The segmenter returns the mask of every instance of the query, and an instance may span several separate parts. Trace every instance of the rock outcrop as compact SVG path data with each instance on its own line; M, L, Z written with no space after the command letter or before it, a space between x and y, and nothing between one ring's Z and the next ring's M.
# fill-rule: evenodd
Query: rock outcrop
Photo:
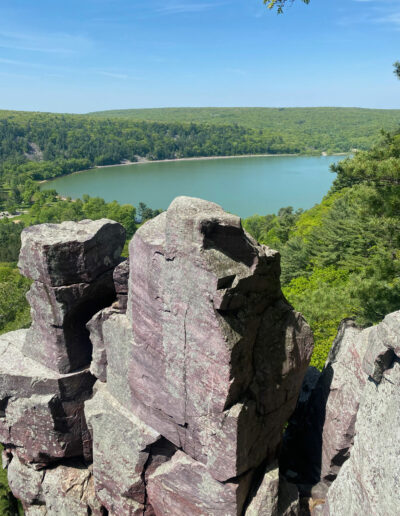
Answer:
M277 465L284 424L293 412L313 348L311 331L301 316L284 299L279 284L279 254L259 244L243 231L238 217L228 214L213 203L184 197L176 199L166 212L142 226L131 241L129 262L119 259L125 236L121 225L105 220L37 226L24 231L19 269L35 281L29 294L33 322L31 328L0 337L0 441L5 444L5 461L12 490L23 502L27 514L191 515L270 515L298 513L298 489L279 476Z
M355 437L349 460L342 467L336 480L328 491L327 502L323 511L324 516L367 514L373 514L377 516L394 516L399 513L400 503L400 343L400 311L387 316L381 324L365 331L366 347L363 364L363 371L367 381L364 388L355 426Z
M281 467L297 484L303 496L309 496L318 504L311 513L326 516L355 516L361 514L373 514L379 516L397 516L400 505L399 483L400 475L400 348L400 311L389 315L377 326L361 330L350 320L343 321L324 368L320 376L311 369L307 374L296 410L290 422L281 459Z

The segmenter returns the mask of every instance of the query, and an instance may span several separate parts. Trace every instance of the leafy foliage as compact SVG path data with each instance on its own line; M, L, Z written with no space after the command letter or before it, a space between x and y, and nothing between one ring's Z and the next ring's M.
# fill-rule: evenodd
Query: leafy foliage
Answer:
M292 3L295 1L293 0L263 0L265 5L267 5L268 9L274 9L276 6L278 14L282 13L283 11L284 6L288 3ZM311 0L302 0L305 4L309 4Z
M337 178L330 194L318 205L302 213L294 214L285 209L276 215L255 216L244 221L244 227L263 243L278 248L282 257L282 273L283 291L295 308L303 313L314 331L316 345L312 360L313 365L322 368L341 319L348 317L355 318L359 324L366 326L378 323L390 312L400 309L400 185L396 179L396 166L387 167L386 163L395 163L399 155L399 134L386 135L385 142L368 152L360 152L336 166ZM284 231L275 230L283 226Z

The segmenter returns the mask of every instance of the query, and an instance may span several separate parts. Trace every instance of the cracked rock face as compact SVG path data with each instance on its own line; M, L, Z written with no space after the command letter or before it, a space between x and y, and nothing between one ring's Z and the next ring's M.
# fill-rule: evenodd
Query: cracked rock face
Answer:
M382 323L368 330L368 348L364 362L364 371L370 375L365 385L355 427L356 435L349 459L343 466L336 480L328 491L327 501L323 514L333 516L337 514L373 514L379 516L397 515L400 503L399 481L400 477L400 351L399 347L400 331L400 311L387 316ZM391 350L392 361L382 361L382 347ZM373 359L375 351L375 363Z
M26 228L22 235L22 246L18 265L23 274L35 280L28 294L27 298L31 306L32 324L24 346L24 354L62 373L68 373L90 364L92 349L86 324L100 309L111 304L115 298L115 287L113 279L113 268L120 262L120 255L125 239L125 230L120 224L104 219L96 221L66 222L58 225L46 224Z
M312 332L300 314L294 311L281 293L279 254L253 240L243 229L239 218L206 201L183 197L175 199L167 211L142 226L131 241L129 262L119 259L125 236L120 225L107 220L37 226L24 231L19 266L34 282L28 298L32 308L32 328L0 337L0 352L6 360L0 364L0 441L6 445L5 458L13 491L22 499L27 515L67 514L171 516L204 515L298 514L297 489L283 486L276 469L284 425L292 413L313 348Z
M90 395L94 381L88 369L75 373L64 375L55 372L25 356L22 351L25 340L28 334L28 330L20 330L0 337L0 441L17 449L16 453L25 461L40 464L45 464L64 458L84 455L83 438L87 432L83 412L83 403Z
M154 410L176 427L179 438L175 444L208 467L216 479L225 481L259 465L266 456L275 456L282 427L295 405L300 385L308 364L312 349L312 334L304 320L287 305L281 293L279 281L280 270L278 253L258 244L243 231L238 217L226 213L217 205L196 199L178 197L166 212L144 225L135 235L130 245L130 284L127 314L132 324L132 343L130 347L128 379L133 404L140 405L145 419L146 406L149 413L148 424L154 424ZM163 434L161 421L155 428Z
M60 224L41 224L24 229L21 236L22 244L18 265L22 274L27 277L53 287L83 283L91 283L103 273L115 267L120 262L120 256L125 240L125 230L119 223L106 219L95 220L85 220L78 222L64 222Z
M315 484L320 481L326 485L325 490L336 477L341 466L348 458L354 440L356 416L366 380L362 367L363 356L367 347L368 330L363 331L351 320L344 320L341 324L324 368L320 375L312 370L306 378L307 382L303 387L307 392L304 401L301 393L297 408L289 425L284 452L281 462L288 468L298 474L297 482L301 484Z

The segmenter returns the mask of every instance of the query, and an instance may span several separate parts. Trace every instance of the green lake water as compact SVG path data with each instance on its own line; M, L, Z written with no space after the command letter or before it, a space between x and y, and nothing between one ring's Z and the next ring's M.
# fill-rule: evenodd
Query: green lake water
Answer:
M340 156L315 157L298 156L282 157L251 157L194 161L182 161L155 163L146 163L89 170L56 179L42 185L43 189L56 189L60 195L77 198L85 194L101 197L108 201L116 200L121 203L129 203L137 206L141 201L153 209L160 208L165 209L176 196L185 195L203 198L218 203L226 210L244 217L256 214L276 213L281 207L288 206L307 209L319 202L328 191L335 176L329 169L331 164L344 158Z

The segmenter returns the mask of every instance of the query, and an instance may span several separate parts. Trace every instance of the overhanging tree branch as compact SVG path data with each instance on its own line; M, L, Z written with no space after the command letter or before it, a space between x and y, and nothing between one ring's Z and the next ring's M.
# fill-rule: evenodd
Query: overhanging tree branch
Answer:
M263 0L264 4L266 4L268 8L269 9L273 9L276 7L277 11L279 14L283 12L283 7L289 3L293 3L295 1L293 0ZM311 0L302 0L305 4L309 4Z

